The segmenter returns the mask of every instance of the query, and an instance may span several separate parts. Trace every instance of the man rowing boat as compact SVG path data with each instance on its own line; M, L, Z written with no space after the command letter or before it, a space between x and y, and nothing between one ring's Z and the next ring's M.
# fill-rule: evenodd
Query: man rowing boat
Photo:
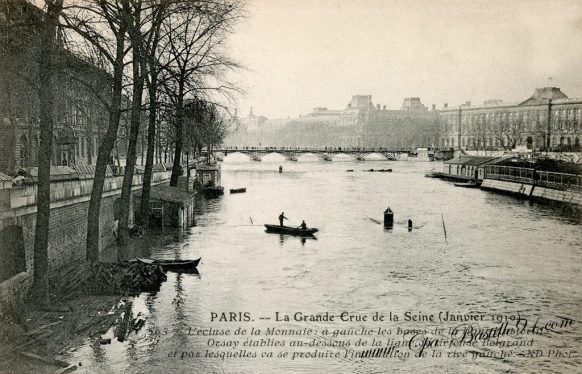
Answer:
M283 212L279 215L279 219L280 225L281 227L285 226L283 224L283 220L288 218L284 216L284 212Z

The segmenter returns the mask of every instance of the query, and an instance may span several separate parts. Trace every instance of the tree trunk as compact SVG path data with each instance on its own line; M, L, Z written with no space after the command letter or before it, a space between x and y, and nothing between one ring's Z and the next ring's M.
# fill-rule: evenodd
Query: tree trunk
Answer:
M131 207L131 191L133 178L137 157L137 143L141 119L142 99L144 82L145 76L142 70L141 41L141 37L139 29L140 23L138 14L133 22L132 28L130 31L133 59L132 57L133 77L132 108L131 114L129 142L126 158L126 164L120 200L121 201L119 226L118 231L118 241L120 245L127 245L129 237L129 218Z
M170 186L176 187L178 183L178 179L180 172L181 167L180 164L181 157L183 144L183 99L184 85L182 81L179 84L176 112L177 113L176 124L176 139L174 155L172 173L171 175Z
M151 66L152 71L150 75L151 79L148 89L149 101L149 117L148 130L147 147L146 160L142 190L138 220L141 225L147 225L148 223L150 200L151 183L153 172L155 145L157 106L157 74Z
M53 126L53 96L52 81L53 71L52 58L55 42L56 28L63 4L63 0L59 0L48 4L47 11L44 17L40 41L39 68L39 94L40 140L37 195L37 209L34 245L34 255L33 296L37 302L48 305L49 299L48 249L50 214L50 164L52 148Z
M116 140L121 114L122 85L124 62L125 35L126 27L123 21L116 37L116 53L114 65L112 95L108 127L105 135L98 149L96 168L88 211L87 238L87 245L86 256L87 260L92 262L98 261L99 253L99 241L100 237L99 222L101 201L107 166Z

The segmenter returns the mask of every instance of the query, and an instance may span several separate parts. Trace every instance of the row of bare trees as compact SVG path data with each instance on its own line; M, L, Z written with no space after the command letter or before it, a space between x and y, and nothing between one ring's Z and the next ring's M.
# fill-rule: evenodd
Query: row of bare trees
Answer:
M58 92L52 89L55 74L64 68L55 62L64 50L106 72L109 81L104 90L102 81L97 88L94 81L85 75L72 74L72 78L94 93L108 113L108 122L100 137L94 179L88 211L86 250L87 261L98 261L100 242L100 211L106 173L115 147L121 136L120 122L128 121L123 137L126 148L125 166L121 191L118 236L120 244L126 244L128 239L131 190L137 155L137 140L147 132L147 150L142 194L137 219L140 224L147 224L156 144L171 143L174 152L171 185L176 187L181 170L180 163L184 152L200 153L203 147L220 143L234 117L228 107L239 88L229 82L230 73L241 67L227 56L226 40L236 24L244 15L244 4L239 0L44 0L44 9L33 34L40 49L38 56L38 82L40 133L38 202L34 254L35 265L34 288L38 301L48 302L48 241L50 214L50 165L54 127L53 102Z

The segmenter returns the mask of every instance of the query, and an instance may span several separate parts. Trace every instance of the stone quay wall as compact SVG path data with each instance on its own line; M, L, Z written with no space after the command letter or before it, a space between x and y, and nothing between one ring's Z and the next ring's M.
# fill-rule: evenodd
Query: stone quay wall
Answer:
M1 244L9 253L4 255L13 256L15 261L21 256L25 257L24 265L18 272L8 279L0 280L0 309L3 309L1 304L16 305L24 300L30 291L34 269L34 234L36 222L36 184L27 186L14 186L8 189L0 190L0 232L21 232L22 238L7 236L0 237ZM51 206L49 244L48 252L50 273L54 274L71 264L84 260L85 256L88 210L93 178L56 181L51 183ZM106 177L100 211L100 250L114 244L117 225L114 215L115 201L120 198L123 176L118 176ZM167 183L171 175L171 171L153 173L152 185ZM138 174L133 177L132 191L140 190L143 180L143 174ZM19 249L14 243L22 243Z

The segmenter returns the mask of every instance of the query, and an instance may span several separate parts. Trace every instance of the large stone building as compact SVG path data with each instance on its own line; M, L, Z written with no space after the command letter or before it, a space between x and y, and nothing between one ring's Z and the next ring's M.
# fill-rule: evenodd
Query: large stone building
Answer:
M257 126L243 126L227 139L226 145L239 146L314 147L353 147L395 150L422 147L446 149L459 148L470 150L503 150L519 148L535 150L568 151L579 150L582 136L582 99L570 99L557 87L538 88L531 97L519 104L504 104L502 100L488 100L479 106L474 106L468 101L457 107L449 107L446 103L443 109L437 110L433 104L431 111L424 106L419 98L405 98L400 110L387 110L386 106L374 105L370 95L354 95L344 110L330 110L320 107L314 109L311 113L295 118L272 120L262 117ZM256 121L257 117L252 114L241 123Z
M0 171L12 174L19 168L36 167L38 159L39 139L38 57L39 49L38 24L43 11L26 1L15 0L0 2L0 103ZM53 81L55 130L53 140L52 165L83 165L95 163L100 134L104 133L108 119L108 112L99 97L108 96L98 94L108 91L111 78L107 73L73 55L59 44L54 59L55 65Z
M379 104L373 104L371 95L354 95L344 109L332 110L322 107L314 108L312 112L295 118L273 120L256 116L251 112L247 118L242 119L238 130L228 137L225 146L238 146L312 147L316 148L335 147L382 148L394 149L424 147L434 147L438 142L438 111L428 111L418 98L406 98L400 110L389 110ZM257 118L262 118L256 126Z
M545 87L537 89L531 97L518 104L504 104L499 100L488 100L481 106L473 106L468 102L456 108L446 108L440 111L441 136L439 146L445 148L455 148L493 150L512 149L517 147L535 150L569 151L580 149L580 140L582 136L582 99L569 99L558 87Z

